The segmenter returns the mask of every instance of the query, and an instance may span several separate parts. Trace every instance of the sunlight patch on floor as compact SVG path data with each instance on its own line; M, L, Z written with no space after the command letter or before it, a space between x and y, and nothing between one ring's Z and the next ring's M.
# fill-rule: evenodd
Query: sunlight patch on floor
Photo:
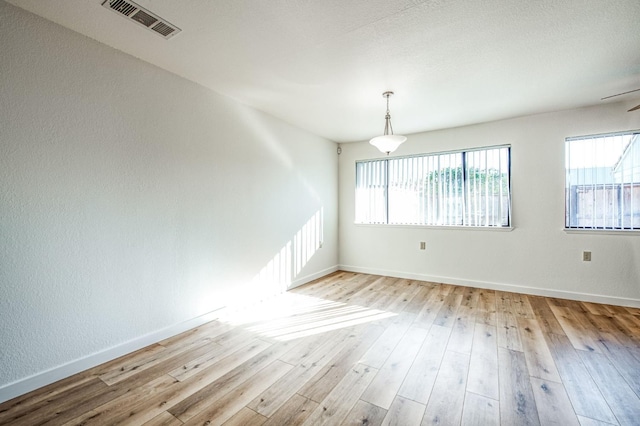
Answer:
M395 313L308 296L292 293L284 293L263 301L243 306L229 307L220 313L220 320L235 326L239 326L259 335L283 341L295 339L392 317Z

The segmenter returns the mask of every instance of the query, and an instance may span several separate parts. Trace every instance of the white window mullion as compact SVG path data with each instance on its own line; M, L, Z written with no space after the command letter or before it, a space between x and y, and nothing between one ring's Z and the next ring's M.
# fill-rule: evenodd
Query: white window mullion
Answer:
M489 190L488 167L488 161L487 157L488 155L487 151L484 151L479 154L483 157L484 169L484 196L482 197L484 202L484 226L490 226L489 219L490 218L489 211L489 201L488 194Z

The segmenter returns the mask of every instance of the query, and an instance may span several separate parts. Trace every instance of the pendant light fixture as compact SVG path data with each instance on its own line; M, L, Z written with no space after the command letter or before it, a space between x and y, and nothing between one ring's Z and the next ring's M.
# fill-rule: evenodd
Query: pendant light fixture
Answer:
M407 138L404 136L398 135L394 135L392 127L389 106L389 97L394 94L392 91L385 91L382 96L386 98L387 110L386 108L384 135L375 137L370 140L370 144L378 148L382 152L388 155L396 150Z

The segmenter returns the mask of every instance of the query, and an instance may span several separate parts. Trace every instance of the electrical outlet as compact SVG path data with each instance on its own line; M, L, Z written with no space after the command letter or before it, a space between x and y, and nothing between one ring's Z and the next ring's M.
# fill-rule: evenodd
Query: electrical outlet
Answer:
M426 242L420 242L420 250L425 250L426 248Z
M590 262L591 260L591 251L583 251L583 253L582 260L586 262Z

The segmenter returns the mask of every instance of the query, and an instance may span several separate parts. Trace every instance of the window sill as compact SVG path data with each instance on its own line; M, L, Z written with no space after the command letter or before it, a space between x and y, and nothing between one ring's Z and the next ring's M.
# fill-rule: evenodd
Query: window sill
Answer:
M628 230L622 229L618 230L612 229L584 229L568 228L564 228L563 231L568 234L596 235L632 235L636 236L640 235L640 229Z
M418 228L424 229L443 230L451 230L474 231L504 232L510 232L514 230L514 227L491 227L469 226L455 226L443 225L439 226L429 225L411 225L389 224L368 224L354 223L355 226L360 227L373 227L396 228L409 228L413 229Z

